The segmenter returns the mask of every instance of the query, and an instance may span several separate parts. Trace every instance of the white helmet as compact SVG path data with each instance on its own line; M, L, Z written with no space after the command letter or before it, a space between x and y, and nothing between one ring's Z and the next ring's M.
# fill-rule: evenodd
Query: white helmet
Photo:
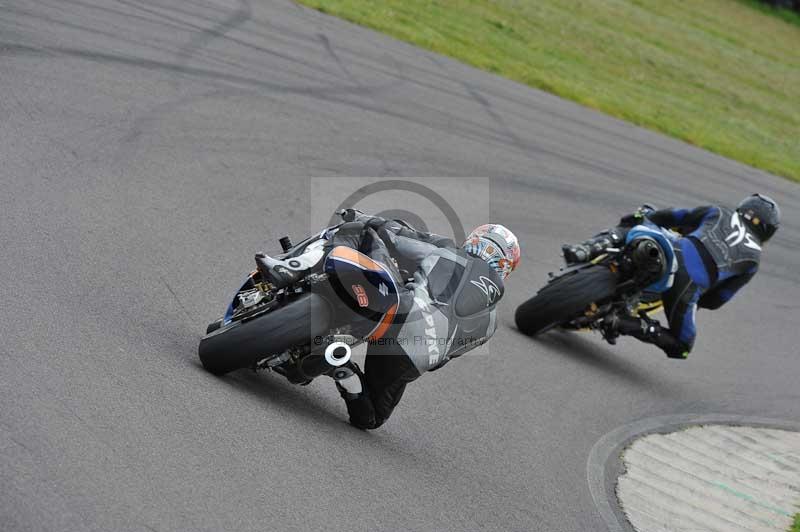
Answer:
M517 237L508 229L502 225L496 224L485 224L474 229L467 238L462 246L465 252L485 260L498 274L503 280L519 265L521 251Z

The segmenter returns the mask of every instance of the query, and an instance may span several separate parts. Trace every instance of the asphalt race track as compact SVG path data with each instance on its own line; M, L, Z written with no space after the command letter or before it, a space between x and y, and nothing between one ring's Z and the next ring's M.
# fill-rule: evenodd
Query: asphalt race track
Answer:
M0 5L0 375L0 529L5 531L342 530L480 530L604 531L587 482L587 456L601 436L634 420L674 414L732 414L800 421L798 334L800 233L800 187L786 181L282 0L1 0ZM207 323L218 316L237 281L252 268L252 253L307 228L309 176L491 176L491 218L514 229L524 244L523 264L509 280L491 356L468 356L412 384L392 420L369 434L351 428L332 382L322 378L301 389L278 377L241 372L220 380L201 370L195 350ZM592 335L551 334L536 342L515 332L512 312L558 267L560 242L581 240L647 199L663 206L736 201L759 189L782 203L785 223L766 250L761 273L741 295L717 313L699 313L700 334L690 361L669 361L654 348L623 339L615 349Z

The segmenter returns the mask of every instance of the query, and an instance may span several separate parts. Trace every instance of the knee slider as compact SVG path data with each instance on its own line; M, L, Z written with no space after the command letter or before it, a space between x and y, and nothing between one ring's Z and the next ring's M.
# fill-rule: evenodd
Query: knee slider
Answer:
M664 349L667 357L673 359L684 360L688 358L690 351L690 349L685 346L676 346L678 347Z

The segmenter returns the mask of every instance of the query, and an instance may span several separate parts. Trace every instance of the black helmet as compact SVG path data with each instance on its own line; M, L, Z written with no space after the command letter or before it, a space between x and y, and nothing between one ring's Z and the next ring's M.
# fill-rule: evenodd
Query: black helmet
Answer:
M746 198L740 202L736 210L745 220L753 231L760 239L762 243L768 241L774 234L779 226L780 216L780 210L776 202L767 196L756 193Z

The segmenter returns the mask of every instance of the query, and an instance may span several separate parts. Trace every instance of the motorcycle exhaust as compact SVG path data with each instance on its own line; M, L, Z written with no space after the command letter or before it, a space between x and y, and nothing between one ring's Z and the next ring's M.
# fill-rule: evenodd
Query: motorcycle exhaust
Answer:
M344 342L339 341L335 341L326 346L323 354L316 353L310 354L301 360L299 364L300 375L298 376L303 380L309 380L326 373L347 363L351 359L352 351L350 345Z
M337 342L330 343L325 350L325 359L327 363L334 367L338 367L346 363L350 360L352 353L351 347L346 342Z

